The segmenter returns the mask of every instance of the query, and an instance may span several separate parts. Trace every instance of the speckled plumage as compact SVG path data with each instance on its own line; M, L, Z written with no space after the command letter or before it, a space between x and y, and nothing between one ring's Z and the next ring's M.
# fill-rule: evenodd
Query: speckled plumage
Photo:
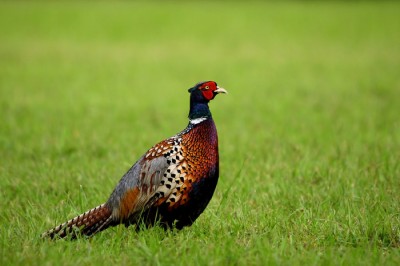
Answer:
M187 127L178 134L155 145L146 152L127 172L121 179L106 203L99 206L77 217L46 232L42 236L48 236L52 238L56 236L63 237L70 235L75 238L79 234L90 236L111 226L122 224L128 225L142 222L147 225L152 225L157 222L165 228L175 227L179 229L192 224L204 210L211 199L218 181L219 173L218 139L216 127L208 108L208 102L221 92L226 93L224 89L218 87L214 81L197 83L190 91L191 95L191 102L189 115L190 121Z

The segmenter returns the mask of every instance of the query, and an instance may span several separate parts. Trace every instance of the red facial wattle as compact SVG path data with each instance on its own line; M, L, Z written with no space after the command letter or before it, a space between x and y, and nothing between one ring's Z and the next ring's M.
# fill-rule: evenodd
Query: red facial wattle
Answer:
M210 101L211 100L214 98L214 95L212 90L210 89L203 91L203 95L206 99Z
M203 95L206 99L210 101L211 100L215 97L214 91L217 89L216 83L214 82L208 82L204 84L203 85L201 88Z

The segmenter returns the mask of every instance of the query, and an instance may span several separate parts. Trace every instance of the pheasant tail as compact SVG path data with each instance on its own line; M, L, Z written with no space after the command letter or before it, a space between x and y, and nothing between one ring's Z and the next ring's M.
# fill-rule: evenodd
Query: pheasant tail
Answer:
M68 236L75 239L78 235L83 235L90 236L107 228L111 225L112 219L112 213L106 204L102 204L56 227L42 234L42 237L49 237L53 239L57 237L64 238Z

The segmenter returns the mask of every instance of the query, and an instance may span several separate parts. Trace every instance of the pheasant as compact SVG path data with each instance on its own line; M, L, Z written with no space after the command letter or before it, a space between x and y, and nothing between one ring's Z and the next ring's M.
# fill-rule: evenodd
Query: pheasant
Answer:
M181 229L192 224L205 209L212 197L218 181L219 171L218 137L216 128L208 104L218 93L228 93L225 89L219 87L215 81L207 81L198 83L188 90L190 97L189 123L184 130L172 137L158 143L148 150L123 176L106 202L42 234L42 237L59 238L70 237L75 239L78 235L91 236L112 226L123 224L127 227L131 225L138 225L143 222L146 227L157 223L166 229L171 228Z

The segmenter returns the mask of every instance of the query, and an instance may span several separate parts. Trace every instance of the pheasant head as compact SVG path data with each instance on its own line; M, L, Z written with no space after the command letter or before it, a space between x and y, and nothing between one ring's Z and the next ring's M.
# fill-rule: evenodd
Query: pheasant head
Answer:
M211 117L211 113L208 106L209 101L213 100L217 94L222 93L227 93L226 90L218 86L216 82L212 81L207 81L198 83L193 87L187 91L191 94L190 99L190 104L189 119L192 120L202 118L207 118Z

